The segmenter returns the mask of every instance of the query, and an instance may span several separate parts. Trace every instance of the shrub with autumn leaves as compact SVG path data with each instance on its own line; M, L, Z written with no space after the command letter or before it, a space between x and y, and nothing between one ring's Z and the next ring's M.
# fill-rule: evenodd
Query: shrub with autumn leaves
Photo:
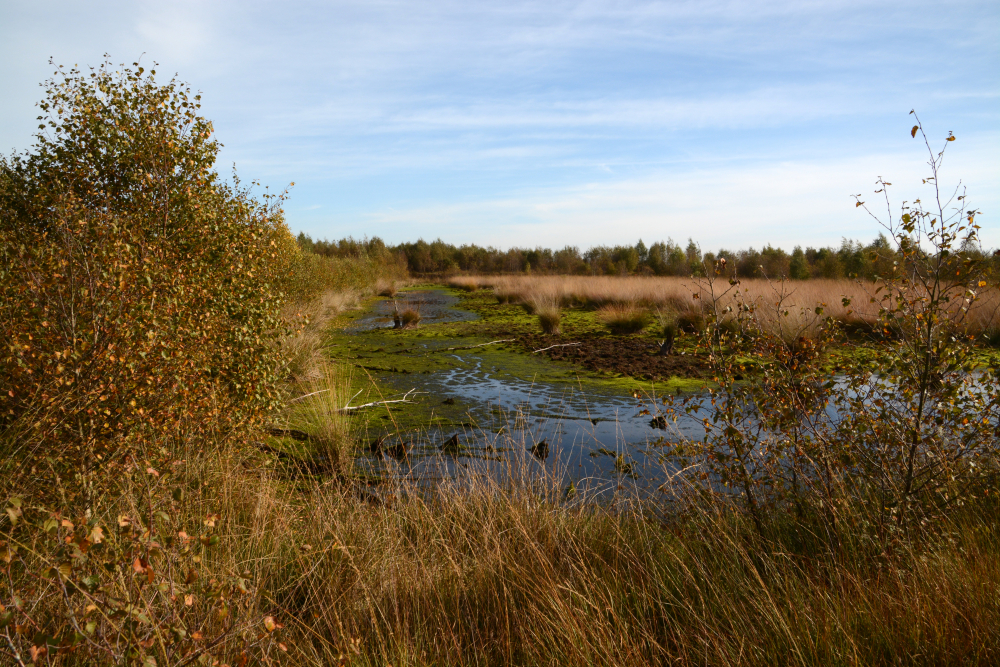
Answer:
M199 97L175 81L161 86L141 67L116 72L107 64L89 73L59 70L48 86L34 151L0 161L0 426L17 429L18 441L35 450L88 467L115 455L137 433L228 429L259 417L278 403L274 385L281 366L274 342L287 329L278 312L285 298L283 282L297 249L281 217L280 197L253 198L248 189L222 182L212 168L219 148L210 122L198 115Z
M815 519L821 527L815 532L830 535L869 534L873 543L884 549L903 533L937 525L964 505L997 496L1000 469L1000 369L969 321L979 312L997 318L997 304L981 303L991 287L991 261L979 242L979 211L968 206L964 189L946 190L939 183L945 148L934 152L918 120L910 135L923 138L928 154L925 201L904 202L899 216L877 220L891 236L897 259L877 283L861 286L868 291L868 304L853 304L848 296L841 297L844 308L867 306L878 312L864 347L845 337L840 322L823 314L829 303L805 304L792 298L796 288L783 281L773 283L770 296L755 298L741 284L735 270L718 261L702 282L712 321L704 340L716 386L707 396L690 396L673 403L666 416L702 411L705 438L677 443L673 453L701 474L696 483L734 499L764 534L767 522L790 515ZM890 212L889 184L879 178L875 193ZM857 207L869 210L858 194ZM949 133L944 146L956 139Z
M220 550L218 488L205 486L203 461L228 447L281 404L280 383L284 367L280 343L292 326L280 316L290 290L300 292L306 261L283 221L280 195L255 196L235 178L224 183L213 168L219 148L210 122L198 115L200 98L174 79L163 85L137 64L117 69L107 62L89 72L59 69L48 84L33 150L0 159L0 487L8 500L0 521L0 653L16 664L187 664L229 655L234 662L263 661L274 643L275 620L256 605L249 577L209 552Z

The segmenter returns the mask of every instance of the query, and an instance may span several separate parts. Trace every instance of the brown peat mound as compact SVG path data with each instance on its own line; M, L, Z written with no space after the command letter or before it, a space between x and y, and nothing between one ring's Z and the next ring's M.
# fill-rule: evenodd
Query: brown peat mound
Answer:
M518 337L517 342L528 351L541 350L538 354L544 354L553 360L569 362L588 370L629 376L639 380L664 381L672 377L701 378L706 376L707 360L700 355L660 355L658 346L648 339L632 336L587 335L570 337L566 336L548 336L540 334L526 334ZM575 342L580 345L566 345Z

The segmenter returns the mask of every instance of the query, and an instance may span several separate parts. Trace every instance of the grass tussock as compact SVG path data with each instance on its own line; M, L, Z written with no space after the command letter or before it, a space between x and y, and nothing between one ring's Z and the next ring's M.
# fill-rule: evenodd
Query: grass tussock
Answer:
M381 280L376 283L375 291L381 297L391 298L395 297L398 292L397 280Z
M658 309L656 311L658 327L658 334L661 338L660 345L660 350L661 354L667 355L672 352L674 343L681 330L678 315L674 310L667 308L662 310Z
M411 308L405 308L400 314L400 320L402 328L406 329L411 328L416 328L421 320L421 316L418 310Z
M345 410L351 398L349 391L351 384L351 366L326 362L319 365L316 375L313 379L297 386L304 394L290 399L284 421L286 426L305 432L309 437L312 460L317 468L340 475L349 475L352 469L354 443L352 437L349 418Z
M557 305L553 303L537 306L534 311L538 318L539 324L543 332L547 334L560 334L561 309Z
M649 323L649 314L642 308L633 304L615 304L601 307L597 311L597 317L613 334L620 335L637 333L643 330Z

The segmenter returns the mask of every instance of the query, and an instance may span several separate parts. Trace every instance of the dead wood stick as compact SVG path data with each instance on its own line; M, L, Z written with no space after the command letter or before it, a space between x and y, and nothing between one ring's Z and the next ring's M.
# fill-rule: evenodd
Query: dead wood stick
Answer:
M551 346L539 349L533 351L534 354L540 352L559 347L574 346L582 344L578 342L572 342L574 343L561 344L551 345Z
M333 389L328 388L320 390L292 399L287 402L291 403L296 402L312 396L327 392ZM348 404L358 396L364 390L362 389L353 396L347 402Z
M470 349L506 342L511 342L516 339L501 339L481 344L469 346L453 347L448 347L441 351L463 350Z
M418 393L427 393L425 392L416 392L415 387L404 394L403 398L399 399L384 400L372 402L356 406L346 406L339 411L344 412L394 403L408 403L412 401L407 400L411 394Z

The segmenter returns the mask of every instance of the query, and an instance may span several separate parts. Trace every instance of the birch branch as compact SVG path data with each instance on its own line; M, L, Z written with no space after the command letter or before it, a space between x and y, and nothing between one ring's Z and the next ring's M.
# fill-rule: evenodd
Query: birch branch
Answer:
M428 393L426 392L417 392L415 387L404 394L403 398L399 399L384 400L372 402L356 406L346 406L339 411L344 412L394 403L411 403L412 401L408 400L411 394Z
M448 351L461 350L472 349L476 348L500 343L509 342L516 340L517 339L502 339L476 345L469 346L453 347L449 347L440 351Z
M576 346L582 344L578 342L572 342L574 343L560 344L553 345L543 348L532 351L536 353L540 352L559 347Z

